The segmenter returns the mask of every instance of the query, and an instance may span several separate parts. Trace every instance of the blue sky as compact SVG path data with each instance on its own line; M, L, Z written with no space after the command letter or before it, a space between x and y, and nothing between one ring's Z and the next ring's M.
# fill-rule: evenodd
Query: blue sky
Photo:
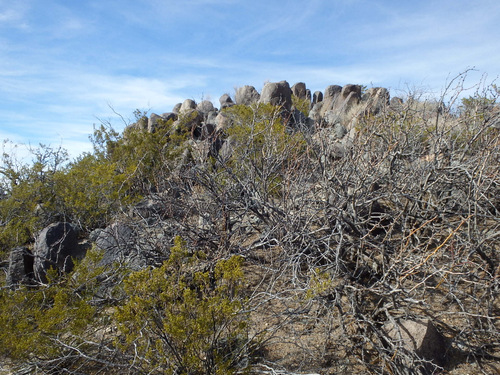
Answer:
M250 84L260 90L266 81L304 82L312 91L323 90L327 85L353 83L391 88L392 95L415 89L439 95L448 79L473 66L478 70L469 75L470 84L478 82L484 73L490 82L500 74L500 0L463 1L459 0L378 1L346 0L257 0L247 1L225 0L95 0L0 0L0 140L9 139L15 143L62 145L73 157L92 148L88 138L99 119L110 120L117 130L122 130L124 125L113 113L110 107L128 119L136 108L161 114L170 111L175 104L187 98L197 100L210 99L218 106L218 98L226 92L233 96L235 87Z

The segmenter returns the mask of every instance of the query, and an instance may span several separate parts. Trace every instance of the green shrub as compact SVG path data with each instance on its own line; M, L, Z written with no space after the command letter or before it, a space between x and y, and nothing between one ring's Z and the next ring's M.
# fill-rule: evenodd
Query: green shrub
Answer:
M104 270L96 266L101 258L101 254L92 250L84 260L76 265L73 273L65 275L59 275L54 271L48 273L49 281L46 285L32 286L22 286L16 290L12 290L4 288L0 289L0 344L0 355L8 357L12 360L54 368L58 366L70 366L67 360L69 356L74 359L70 362L74 364L78 363L78 358L84 359L83 352L90 357L94 354L86 343L93 341L93 334L107 322L103 317L103 308L92 302L99 284L98 278Z
M305 151L306 145L303 134L299 132L292 133L284 124L281 115L281 108L270 104L259 104L254 106L236 105L225 110L232 124L226 131L227 137L231 139L233 147L231 157L224 166L231 168L231 175L238 177L242 181L247 181L261 196L274 195L279 195L283 176L290 163L294 163L298 157Z
M134 360L146 373L189 374L234 374L242 357L244 345L247 341L246 330L246 316L243 312L244 300L240 295L240 289L243 282L243 274L241 268L242 259L236 256L226 260L220 260L212 270L199 270L202 263L197 256L189 255L185 243L177 236L169 259L160 268L143 270L132 274L125 280L124 287L128 297L126 303L117 310L116 318L124 338L122 345L125 350L134 350L137 356Z
M81 155L74 161L68 162L67 152L62 149L55 149L42 145L38 148L31 150L34 158L33 163L21 163L12 156L4 152L0 169L2 177L0 207L0 257L5 255L11 248L32 242L37 232L53 221L67 220L77 224L86 231L107 225L112 217L125 205L133 204L143 196L159 189L175 167L178 159L185 149L189 133L179 128L174 128L172 121L160 121L154 134L140 129L130 128L122 136L111 127L102 125L96 129L92 137L94 152Z
M49 169L41 163L35 163L31 166L24 166L21 171L17 173L15 180L11 181L9 191L0 202L0 245L4 253L15 246L26 244L33 241L36 233L51 222L65 220L70 221L89 231L97 227L105 226L113 215L124 205L132 203L139 197L136 192L131 191L131 173L117 171L117 164L104 158L99 158L91 154L87 154L66 165L55 170Z
M79 158L63 171L55 176L56 182L55 195L58 202L57 209L68 220L78 224L87 231L107 225L112 217L123 206L132 203L140 197L136 192L131 191L131 183L130 174L117 172L116 164L105 159L99 159L90 153Z
M309 113L311 105L311 103L310 99L304 98L302 99L294 95L292 95L292 104L293 106L307 117Z
M57 205L56 192L57 176L64 167L67 161L67 152L61 148L55 149L41 144L38 148L31 149L33 160L31 164L16 159L15 156L4 152L2 156L0 171L2 177L2 186L3 194L0 200L0 254L6 252L16 245L23 245L34 239L34 234L45 226L53 218Z
M140 195L145 195L154 190L159 189L164 180L169 177L171 171L175 168L179 158L187 147L186 142L189 137L190 131L182 126L182 122L190 119L182 118L179 126L174 126L173 120L166 121L159 119L154 132L149 132L139 127L128 127L121 136L111 128L102 126L95 130L93 138L94 146L97 154L114 165L118 173L126 175L131 190Z

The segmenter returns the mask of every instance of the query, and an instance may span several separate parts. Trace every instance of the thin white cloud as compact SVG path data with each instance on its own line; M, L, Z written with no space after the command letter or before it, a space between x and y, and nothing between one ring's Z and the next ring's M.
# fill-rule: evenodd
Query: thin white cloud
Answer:
M20 17L19 13L16 11L11 9L7 9L0 13L0 22L11 22L19 19Z
M27 2L22 2L18 1L14 2L10 1L0 1L0 27L6 27L25 30L29 28L26 18L29 8Z
M472 42L477 42L479 38L481 43L488 42L486 38L490 37L493 42L499 34L497 30L498 17L500 16L500 3L492 4L488 6L472 5L465 7L447 1L443 2L434 2L416 6L395 8L379 5L379 17L384 16L381 20L360 25L356 34L356 45L361 48L370 50L403 49L419 48L424 49L451 43L456 44L467 45Z
M28 139L65 141L74 149L80 149L97 118L115 118L108 104L127 118L135 108L150 109L157 113L169 112L174 104L188 98L212 97L215 102L218 96L238 86L249 84L260 90L265 81L287 80L291 84L303 80L311 90L323 90L327 85L352 83L400 88L410 84L423 85L438 94L448 77L474 65L482 72L499 75L500 45L496 42L500 36L496 23L500 14L500 2L481 0L466 8L453 1L408 3L352 1L290 1L285 4L259 0L249 4L230 0L197 0L185 1L135 0L123 6L121 1L91 1L75 4L58 0L48 0L43 5L29 0L10 2L0 0L0 119L0 134L12 137L21 134ZM31 32L19 31L16 27L29 22Z
M186 98L175 92L197 83L203 82L205 78L201 75L186 74L164 79L121 75L109 75L68 69L63 67L55 66L53 70L45 72L45 76L35 75L23 75L24 70L21 66L18 74L13 76L0 76L0 81L3 85L0 98L9 98L22 107L4 108L0 111L0 139L9 138L18 143L31 141L31 142L48 144L62 142L64 147L68 148L73 156L89 149L88 135L92 133L94 123L98 123L100 119L111 120L119 131L123 130L124 125L118 118L114 110L126 118L130 117L133 110L137 108L161 113L170 111L175 103L182 101Z
M14 2L0 1L0 23L8 23L17 22L23 19L25 13L27 9L25 5L20 2Z

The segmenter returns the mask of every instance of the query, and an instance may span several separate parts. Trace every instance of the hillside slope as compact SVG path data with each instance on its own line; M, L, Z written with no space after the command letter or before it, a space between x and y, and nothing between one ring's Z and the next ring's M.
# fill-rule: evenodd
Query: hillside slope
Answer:
M0 290L0 355L13 361L12 370L21 373L237 374L245 372L259 374L334 374L497 373L500 356L499 246L500 226L500 144L498 91L495 85L462 101L458 108L439 100L427 101L410 94L404 99L391 98L384 88L365 89L358 85L328 86L324 93L309 93L304 84L289 85L286 81L266 85L260 94L249 85L237 91L235 102L227 95L221 96L219 111L211 103L186 101L164 115L137 113L137 120L120 135L105 123L93 135L95 152L64 164L64 151L44 148L35 164L19 168L11 161L1 170L6 177L0 202L2 244L7 285Z

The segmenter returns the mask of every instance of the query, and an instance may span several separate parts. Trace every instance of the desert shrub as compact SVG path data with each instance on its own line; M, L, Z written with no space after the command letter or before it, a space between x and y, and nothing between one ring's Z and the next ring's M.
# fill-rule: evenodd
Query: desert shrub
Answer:
M296 109L298 110L306 116L308 116L310 110L311 104L311 103L310 99L304 98L302 99L294 95L292 95L292 106Z
M265 196L280 194L280 185L283 179L283 174L289 164L294 162L298 156L305 151L306 143L303 135L299 132L291 134L283 123L281 115L281 108L267 104L254 106L236 105L225 110L231 119L232 125L225 131L232 148L230 158L221 162L222 168L231 168L231 172L238 176L241 180L250 185L254 191Z
M33 239L35 233L46 225L56 216L58 203L56 193L57 177L68 161L67 152L61 148L55 149L41 144L39 147L30 149L33 159L31 163L16 158L14 154L3 153L2 162L0 173L2 177L2 185L3 195L0 201L0 252L5 252L14 246L27 243Z
M120 368L119 353L111 346L112 334L109 328L110 321L107 309L113 303L99 298L99 289L103 279L116 274L118 270L106 269L98 264L103 255L95 250L90 250L85 259L75 265L74 272L64 275L49 271L48 284L35 286L22 286L15 290L0 288L0 355L10 358L23 371L33 372L38 370L44 373L76 372L81 371L89 373L98 369L104 370L113 367ZM107 331L107 336L102 334Z
M130 174L117 172L116 164L105 159L100 159L91 154L87 154L80 157L73 162L63 171L56 176L55 196L58 202L56 209L65 219L78 225L89 232L93 229L107 225L113 216L123 207L136 201L140 196L137 192L131 191Z
M92 138L94 143L95 153L105 160L113 163L117 172L127 176L129 187L135 194L144 195L156 190L161 190L163 181L168 178L171 172L176 166L178 159L188 147L186 143L191 131L182 125L190 119L182 117L178 122L159 120L154 132L150 132L137 126L128 126L122 134L116 133L110 124L102 125L96 129Z
M241 267L241 258L235 257L220 261L211 269L200 269L201 263L197 255L189 254L185 243L177 236L169 259L160 268L148 269L131 274L125 281L124 288L128 298L125 304L119 307L116 316L123 337L122 348L135 352L134 363L143 373L196 374L230 374L241 368L247 342L245 316L243 312L244 300L239 293L244 279Z
M455 127L451 130L450 134L454 147L462 149L464 153L469 153L478 147L482 147L490 139L494 138L498 131L497 127L500 120L500 107L498 101L500 94L494 85L493 89L477 92L472 96L466 97L461 99L461 103L457 109L457 117Z
M124 200L154 192L167 182L173 185L172 193L147 195L155 207L171 209L172 214L140 218L156 242L180 233L187 243L176 237L168 260L160 266L128 274L124 283L117 282L112 301L99 299L92 282L84 289L77 273L59 284L61 294L47 286L15 292L2 291L4 325L10 326L1 340L12 340L15 332L32 332L18 342L23 347L41 342L55 344L37 363L58 363L59 368L90 373L82 361L116 371L134 373L222 374L249 371L249 355L255 362L250 369L260 373L345 373L404 374L448 372L461 374L462 365L479 364L475 372L490 373L500 347L498 330L500 179L498 168L500 146L498 130L491 127L495 106L484 107L492 113L455 112L441 100L422 100L411 94L403 105L385 108L378 114L358 115L355 131L340 142L344 153L330 156L328 148L316 147L323 133L302 134L284 126L280 108L266 105L236 106L224 110L232 125L217 136L227 143L208 160L191 164L171 174L188 142L190 117L181 120L179 127L161 123L154 134L130 128L123 136L105 129L97 137L99 149L88 159L83 158L53 174L50 185L30 185L29 198L37 186L69 186L65 174L83 175L84 169L99 170L110 185L89 184L91 188L80 197L66 191L51 203L66 207L65 215L74 218L92 214L84 204L103 209L107 202L115 202L101 217L109 217ZM399 320L430 319L449 342L441 362L423 358L387 334L387 325ZM261 358L252 357L253 337L262 337ZM4 354L20 353L18 358L32 360L13 344L6 345ZM71 320L80 311L83 325L102 328L86 331ZM53 319L48 323L35 313L34 304ZM18 311L28 321L16 322L8 311ZM9 202L10 185L6 185L0 201ZM103 188L105 197L94 197L84 195ZM129 216L127 224L133 225L137 218ZM90 172L88 179L100 180ZM118 196L111 194L119 184Z
M125 206L136 202L143 196L159 189L175 167L178 159L186 148L185 142L188 137L188 132L174 128L171 122L160 122L154 133L132 128L121 135L109 126L102 125L96 129L92 137L95 152L84 154L69 162L67 152L61 148L57 149L42 145L38 148L32 148L33 162L29 163L16 160L14 156L4 152L0 172L2 176L2 198L0 202L0 251L5 253L12 247L32 242L36 233L51 222L65 220L75 223L88 232L95 228L104 226Z
M118 212L121 207L132 202L139 196L138 192L131 191L131 176L125 172L120 172L115 163L104 158L100 158L93 154L84 154L73 161L54 165L56 156L50 154L54 150L47 148L49 155L39 159L44 161L35 161L32 165L26 164L14 171L7 172L11 179L8 184L8 190L0 203L0 243L4 252L15 246L26 244L33 240L37 232L47 225L55 221L70 221L79 225L83 229L89 231L97 227L106 225L112 216Z

